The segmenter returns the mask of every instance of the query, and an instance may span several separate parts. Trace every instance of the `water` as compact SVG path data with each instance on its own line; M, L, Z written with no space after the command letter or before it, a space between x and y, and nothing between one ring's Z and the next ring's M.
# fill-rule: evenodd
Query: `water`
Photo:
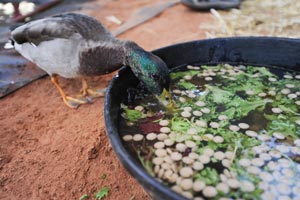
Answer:
M139 157L147 171L154 176L159 178L175 191L189 198L200 196L213 199L217 199L222 197L251 199L256 198L269 199L284 198L299 199L300 184L296 181L300 178L300 82L299 73L286 71L276 68L257 68L249 66L237 66L224 65L216 66L189 67L189 72L184 68L171 74L172 80L171 87L173 99L179 109L171 113L162 107L155 98L150 95L136 101L124 109L140 113L140 119L133 121L128 120L128 115L123 113L119 129L121 133L127 136L132 135L133 139L127 138L125 144L131 153ZM192 174L188 175L182 172L183 168L192 170ZM197 186L200 181L206 185L201 191ZM149 133L157 137L149 141ZM165 143L163 147L157 148L159 142ZM159 124L166 119L169 123L164 125ZM170 131L162 130L161 127L168 127ZM171 156L176 154L180 155L178 159ZM185 147L183 149L177 148L178 144Z

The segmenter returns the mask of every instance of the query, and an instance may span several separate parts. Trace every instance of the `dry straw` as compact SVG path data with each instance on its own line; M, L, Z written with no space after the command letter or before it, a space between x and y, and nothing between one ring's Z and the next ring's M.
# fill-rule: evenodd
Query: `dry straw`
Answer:
M243 0L240 9L233 9L229 11L217 11L212 8L211 13L214 17L214 22L209 24L201 24L200 28L205 30L208 38L235 36L273 36L295 38L300 38L300 20L299 16L300 4L300 0Z

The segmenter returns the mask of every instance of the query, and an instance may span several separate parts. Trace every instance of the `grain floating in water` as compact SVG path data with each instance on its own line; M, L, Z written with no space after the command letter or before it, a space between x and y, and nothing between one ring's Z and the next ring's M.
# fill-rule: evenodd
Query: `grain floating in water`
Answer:
M231 199L235 198L254 199L258 197L264 199L279 197L290 199L300 199L300 185L298 181L300 176L300 75L295 72L286 73L283 69L279 75L273 73L271 68L224 64L214 66L190 66L171 73L171 94L176 107L173 111L169 112L156 101L149 93L142 100L138 98L131 104L122 106L120 129L124 143L137 156L148 172L168 186L174 191L190 199ZM276 68L277 73L280 68Z

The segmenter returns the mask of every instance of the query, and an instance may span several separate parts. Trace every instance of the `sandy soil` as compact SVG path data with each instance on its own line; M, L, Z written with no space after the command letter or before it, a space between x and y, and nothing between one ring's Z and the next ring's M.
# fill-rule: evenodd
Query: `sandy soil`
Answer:
M27 86L0 100L0 186L0 199L19 199L78 199L84 194L88 194L92 200L96 192L104 186L108 186L110 190L109 195L106 199L116 200L135 199L149 199L147 195L134 179L126 171L117 159L106 136L103 112L104 98L96 99L92 104L84 105L74 111L64 105L58 92L51 82L48 76L32 83ZM119 38L133 40L146 49L150 50L175 43L203 38L205 33L198 27L202 23L209 23L211 16L207 13L194 12L181 5L176 5L149 21L121 35ZM138 8L158 2L160 0L133 0L123 1L119 0L102 2L90 2L90 7L82 12L93 16L104 23L111 30L115 30L118 26L106 20L104 16L113 15L124 21ZM70 80L60 79L63 88L70 94L77 94L81 86L79 80ZM90 82L97 86L105 87L109 82L113 74L91 79Z

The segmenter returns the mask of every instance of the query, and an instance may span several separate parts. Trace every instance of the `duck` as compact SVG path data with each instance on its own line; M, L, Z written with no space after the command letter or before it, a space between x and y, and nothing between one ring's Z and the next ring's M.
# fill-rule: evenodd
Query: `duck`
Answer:
M133 73L151 94L158 96L169 89L170 78L168 67L162 59L152 53L145 50L136 43L129 40L121 40L116 38L97 20L87 15L76 13L64 13L29 22L14 29L11 33L11 43L16 51L42 69L49 75L52 82L58 90L65 104L71 108L76 108L81 105L90 102L90 99L95 97L104 96L106 90L92 90L87 83L86 78L92 76L98 76L111 73L117 70L123 66L129 66ZM67 95L61 87L58 80L58 76L69 79L81 79L82 85L79 97L72 97Z

